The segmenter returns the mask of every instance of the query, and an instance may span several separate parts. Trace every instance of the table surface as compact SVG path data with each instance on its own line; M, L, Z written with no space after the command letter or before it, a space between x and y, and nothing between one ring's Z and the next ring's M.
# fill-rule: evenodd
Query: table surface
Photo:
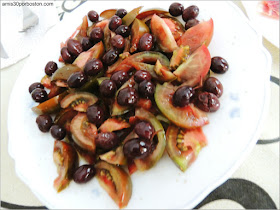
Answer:
M271 84L270 82L271 92L270 107L260 139L249 156L232 176L229 180L216 189L197 206L197 208L208 209L238 209L247 208L251 209L258 208L279 208L279 116L279 49L273 45L263 37L263 43L265 47L270 53L272 57ZM28 57L11 66L0 70L1 76L1 206L4 208L29 208L33 207L40 208L44 207L42 203L37 199L31 191L17 176L15 172L14 161L8 153L7 115L9 98L14 84L21 70L28 60ZM246 14L244 7L240 1L233 2ZM59 13L64 8L58 7Z

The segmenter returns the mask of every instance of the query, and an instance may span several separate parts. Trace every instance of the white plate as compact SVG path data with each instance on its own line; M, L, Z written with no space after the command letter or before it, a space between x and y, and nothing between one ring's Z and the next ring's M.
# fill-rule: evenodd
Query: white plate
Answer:
M257 8L260 1L242 1L242 5L243 4L249 18L255 26L258 31L269 41L274 45L279 48L279 19L276 19L270 18L259 13Z
M200 20L203 15L210 14L214 21L214 36L209 48L211 55L224 57L229 63L229 71L222 75L215 75L222 83L224 87L224 94L220 99L221 107L216 113L208 115L211 123L203 128L209 142L208 146L203 148L196 161L185 173L181 172L165 154L155 167L145 172L137 172L132 175L133 191L132 196L127 208L132 209L154 208L163 209L191 208L196 205L213 190L229 178L238 167L254 146L261 130L260 128L269 100L269 76L271 65L271 58L261 43L261 38L242 13L234 4L227 2L184 2L185 7L196 3L200 9ZM129 10L141 5L146 9L159 6L167 10L171 2L164 1L156 2L152 1L139 3L130 1L122 2L94 2L85 3L66 19L47 33L41 45L32 54L25 67L22 71L14 87L9 104L8 122L9 140L9 153L15 159L16 171L19 176L46 206L53 209L72 208L76 209L93 208L111 209L117 207L108 195L99 185L96 179L92 179L89 183L80 186L72 181L68 188L57 194L53 188L53 180L57 177L56 169L52 157L53 145L54 141L50 134L41 133L38 129L35 122L36 116L30 109L35 105L27 91L30 84L41 79L44 74L44 66L50 60L57 61L59 55L60 43L68 37L81 22L83 16L92 8L99 12L111 8L125 8Z

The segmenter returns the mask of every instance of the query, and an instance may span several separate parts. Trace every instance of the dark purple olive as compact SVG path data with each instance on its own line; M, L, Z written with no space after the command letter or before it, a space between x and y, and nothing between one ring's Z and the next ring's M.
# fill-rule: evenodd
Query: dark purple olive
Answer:
M148 122L144 121L140 121L142 122L138 122L135 126L134 130L137 135L141 138L143 138L147 140L151 140L151 138L152 138L155 131L153 126Z
M102 124L105 118L105 113L104 111L100 106L96 105L92 105L88 107L87 111L87 115L89 122L90 122L98 126Z
M185 22L186 22L191 19L193 19L197 17L199 13L199 8L197 6L193 5L188 7L183 11L182 17Z
M67 48L71 55L76 56L77 56L81 53L83 52L82 44L77 40L73 39L69 39L67 42Z
M126 142L123 146L123 152L126 158L130 160L137 159L142 159L146 157L150 154L151 148L151 142L138 138L134 138Z
M94 44L92 43L89 37L83 37L81 41L82 47L84 51L86 51L92 47L93 47Z
M116 15L120 17L121 18L123 18L127 13L128 12L124 9L118 9L115 14Z
M89 17L90 21L95 22L97 22L99 18L99 16L97 12L93 10L92 10L88 12L88 19Z
M220 57L216 56L218 57L213 57L211 60L211 65L210 69L214 72L220 74L222 74L228 71L229 66L227 62L224 58Z
M53 121L50 115L42 114L44 115L40 115L36 118L36 122L40 131L44 132L48 132L52 125L53 125Z
M133 88L129 87L125 88L123 88L123 89L119 91L117 98L117 103L122 106L126 106L135 105L137 103L138 99L138 95L137 91Z
M58 125L53 125L50 129L51 134L53 137L54 138L58 140L60 140L64 139L65 135L66 137L66 132L65 128L62 127Z
M71 63L69 64L73 63L74 60L76 58L69 53L71 52L69 52L67 47L63 47L61 50L61 56L65 63Z
M117 88L117 87L114 81L107 79L105 81L104 79L100 85L100 86L99 90L102 96L107 97L113 97L115 95Z
M29 86L29 93L32 93L33 90L37 88L44 89L44 87L41 83L37 82L34 83Z
M185 7L181 4L176 2L177 3L172 3L169 8L169 12L171 15L176 17L182 15L184 8Z
M152 98L154 95L155 89L155 85L150 81L145 80L143 81L139 84L138 92L139 91L140 96L144 97L145 98Z
M152 78L151 74L148 72L144 70L139 70L134 74L134 78L135 82L139 83L138 84L145 80L150 81Z
M96 146L102 149L106 150L110 150L117 146L119 144L119 140L117 135L115 133L111 132L106 132L104 133L99 133L96 138L95 140L96 144Z
M73 175L73 178L74 182L81 184L79 183L85 183L92 179L95 175L96 174L96 170L93 165L83 165L79 167L75 170L75 171Z
M45 73L50 76L58 69L58 67L56 63L52 61L50 61L46 64L45 69Z
M104 33L102 29L99 27L94 27L90 33L90 40L95 43L102 41L103 37L104 37Z
M204 83L203 88L204 91L209 92L214 94L219 98L223 93L223 86L221 82L217 79L213 77L209 77L209 79L208 77Z
M122 25L118 27L115 31L116 34L120 35L125 38L126 36L127 38L130 34L130 28L129 27L125 25Z
M190 102L191 97L193 96L194 92L193 88L188 86L181 86L183 87L179 87L175 92L172 99L174 106L184 107L185 106L189 104Z
M154 42L153 40L153 36L151 34L147 33L146 33L140 38L139 43L139 50L142 51L151 51L153 47Z
M103 64L100 59L93 59L89 61L88 61L85 66L84 69L84 73L88 76L94 76L96 75L104 69Z
M37 88L33 90L31 94L32 97L35 102L37 102L41 103L47 100L48 100L48 96L47 92L43 89L39 88Z
M214 112L218 110L220 106L220 103L216 95L213 94L208 92L202 92L197 95L197 96L194 103L196 107L197 107L203 111L208 112Z
M129 76L127 72L125 71L118 71L114 73L113 73L110 79L115 82L115 83L118 89L119 88L129 79Z
M111 31L115 31L121 24L122 26L122 20L119 16L115 15L111 18L111 19L109 23L109 28Z
M114 49L111 49L107 52L106 52L102 59L104 64L108 66L109 66L115 63L118 59L119 53L118 51Z
M123 37L120 35L116 35L112 38L111 39L111 46L118 50L122 50L123 49L125 45L125 41Z
M187 30L192 27L198 24L200 22L196 19L191 19L187 21L185 25L185 29Z
M76 72L72 74L70 74L72 75L68 78L67 83L70 88L79 88L83 86L87 81L87 77L84 72Z

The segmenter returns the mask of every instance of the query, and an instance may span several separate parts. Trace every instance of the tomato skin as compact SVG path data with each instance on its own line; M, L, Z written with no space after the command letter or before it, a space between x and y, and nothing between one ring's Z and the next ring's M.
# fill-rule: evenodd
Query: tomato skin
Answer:
M177 42L178 46L184 45L183 46L189 45L188 46L190 47L190 51L191 53L193 52L203 44L207 47L210 43L212 39L214 27L213 19L212 18L208 21L205 21L198 24L188 29Z

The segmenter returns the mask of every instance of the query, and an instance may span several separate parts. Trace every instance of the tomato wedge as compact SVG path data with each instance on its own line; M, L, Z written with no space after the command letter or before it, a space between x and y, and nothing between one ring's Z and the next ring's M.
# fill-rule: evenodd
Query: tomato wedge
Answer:
M111 132L124 129L125 128L131 127L130 126L130 124L120 118L121 119L115 118L110 118L106 120L99 128L100 132Z
M178 46L174 38L170 29L164 20L158 16L154 14L151 20L151 30L153 34L156 38L160 48L163 52L168 52L166 53L172 52L178 48Z
M177 19L172 17L167 17L169 18L164 17L163 19L164 21L167 25L171 31L172 34L176 42L177 41L181 38L181 36L184 34L185 30L183 26Z
M194 161L198 155L202 147L206 146L207 142L206 138L202 130L202 128L198 128L189 130L180 130L177 126L171 125L168 128L166 133L167 143L166 149L169 156L178 167L184 172Z
M139 6L141 7L138 7L132 10L128 13L122 18L122 24L128 26L134 21L136 17L139 13L140 11L143 7L144 6Z
M118 165L126 165L126 159L123 153L123 148L122 146L118 146L116 150L112 150L106 153L99 156L100 159L107 162L111 164Z
M65 108L67 109L62 109L56 116L54 120L54 123L60 125L58 126L64 127L69 133L70 131L70 124L72 119L76 116L78 112L71 108Z
M75 73L76 72L82 71L83 70L76 65L71 64L67 64L63 66L55 71L51 78L51 81L60 80L65 80L67 81L71 74Z
M54 161L57 167L57 170L59 175L54 181L54 188L59 192L66 188L69 184L74 172L74 170L77 164L78 158L76 151L71 145L65 142L56 140L54 143L53 158Z
M209 52L209 51L205 45L203 45L200 47L193 53L188 57L186 61L181 64L173 73L176 77L177 76L178 80L183 82L187 85L192 86L194 86L200 82L207 74L210 68L211 64L211 56Z
M96 126L88 121L87 116L87 115L83 113L79 113L72 119L70 127L70 130L72 134L72 137L75 143L82 148L93 153L95 152L96 147L95 143L95 139L97 135L97 130Z
M162 65L169 66L169 59L163 54L158 52L150 51L145 51L143 52L135 53L135 54L128 57L121 62L114 70L114 72L119 71L121 70L124 71L129 71L132 67L136 68L133 65L136 63L140 63L138 64L145 63L156 63L158 59L160 61ZM113 72L109 72L112 74Z
M101 17L105 19L109 19L114 16L117 10L115 9L107 9L109 10L104 10L101 14L100 12L100 17Z
M60 101L60 105L62 108L66 108L71 107L75 110L81 112L86 112L88 107L94 104L98 101L98 98L93 94L86 92L73 92L71 93L70 93L66 96Z
M208 21L205 21L198 24L188 29L177 42L178 46L184 45L183 46L189 45L188 46L190 47L190 51L191 53L193 52L203 44L207 46L210 44L213 34L214 26L212 18Z
M103 188L105 190L118 206L119 208L123 208L126 207L131 197L132 191L132 183L130 178L128 174L120 167L113 165L110 164L103 161L99 161L95 166L97 170L97 177L100 184Z
M40 104L32 108L33 109L31 110L37 114L51 114L57 112L61 108L60 105L61 100L66 96L68 92L66 91L62 93Z

